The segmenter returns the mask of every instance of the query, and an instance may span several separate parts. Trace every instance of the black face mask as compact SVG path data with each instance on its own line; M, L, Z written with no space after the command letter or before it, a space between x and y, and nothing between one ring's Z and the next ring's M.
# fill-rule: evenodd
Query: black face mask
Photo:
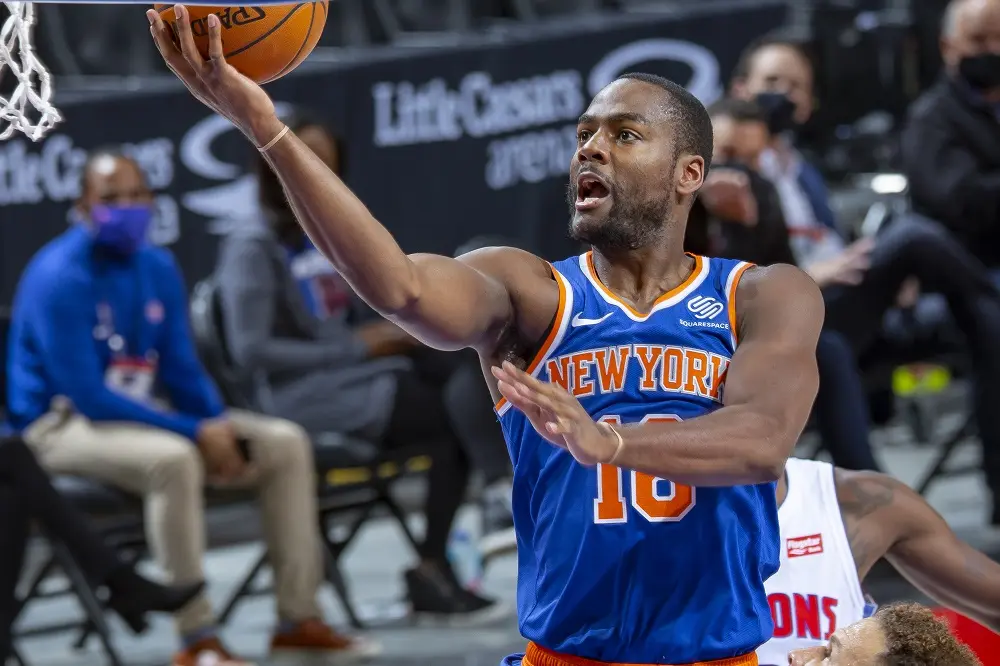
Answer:
M757 95L754 100L764 113L769 131L773 134L779 134L791 130L796 129L798 125L794 118L795 110L795 105L785 94L776 92L765 92Z
M973 56L968 56L961 59L958 69L961 77L972 88L983 91L1000 88L1000 53L987 52Z

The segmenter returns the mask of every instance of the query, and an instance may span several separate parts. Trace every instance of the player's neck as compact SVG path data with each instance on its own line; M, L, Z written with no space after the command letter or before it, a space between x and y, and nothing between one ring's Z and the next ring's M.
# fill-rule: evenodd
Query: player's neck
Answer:
M688 278L694 268L694 261L684 253L682 243L663 243L626 251L610 251L598 248L593 249L594 265L603 284L614 293L637 304L653 302L663 294L683 284Z
M776 484L777 505L780 507L786 499L788 490L788 478L787 471L784 471Z

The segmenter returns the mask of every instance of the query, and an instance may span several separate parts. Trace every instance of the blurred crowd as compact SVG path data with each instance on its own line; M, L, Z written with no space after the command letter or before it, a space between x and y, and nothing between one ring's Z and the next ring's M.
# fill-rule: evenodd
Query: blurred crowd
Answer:
M447 553L455 516L475 485L487 538L511 546L511 463L474 353L444 353L425 347L361 303L299 228L276 178L262 160L253 162L259 213L223 240L215 273L204 285L220 328L215 360L209 363L188 319L191 306L180 270L167 250L146 244L153 194L139 165L113 147L90 153L71 227L40 250L21 276L9 324L6 370L6 416L13 432L0 446L0 517L6 548L0 556L0 654L9 651L15 589L32 520L69 547L94 582L109 589L109 606L139 630L149 611L175 612L182 647L173 663L186 666L208 654L235 660L217 636L215 617L204 593L205 486L252 488L259 502L280 617L272 650L373 654L378 646L325 625L315 598L324 577L319 528L310 517L317 513L315 447L331 432L374 449L379 460L416 449L432 459L422 511L426 523L414 566L403 573L408 601L415 613L468 621L497 613L496 603L463 585ZM691 252L802 267L822 287L827 319L817 352L821 381L812 425L835 464L850 469L880 469L870 441L874 409L865 377L878 363L959 358L953 370L971 379L970 403L992 501L992 523L1000 522L1000 266L1000 1L960 0L950 3L940 29L942 76L911 105L898 141L910 205L859 231L837 218L823 174L798 141L818 102L816 60L810 43L783 35L767 35L744 51L724 97L709 108L715 132L714 163L690 221L687 241ZM168 576L169 587L145 580L91 531L86 518L53 488L49 474L87 478L143 497L149 548ZM336 132L307 109L298 109L288 124L329 168L340 174L346 162ZM501 240L473 239L462 251Z

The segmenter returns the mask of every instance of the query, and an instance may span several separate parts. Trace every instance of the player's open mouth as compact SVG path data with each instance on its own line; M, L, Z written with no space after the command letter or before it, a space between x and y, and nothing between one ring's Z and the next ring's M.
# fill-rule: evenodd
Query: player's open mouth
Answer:
M585 173L578 176L577 187L577 196L575 204L576 210L580 211L591 210L601 205L610 196L610 188L596 174L590 173Z

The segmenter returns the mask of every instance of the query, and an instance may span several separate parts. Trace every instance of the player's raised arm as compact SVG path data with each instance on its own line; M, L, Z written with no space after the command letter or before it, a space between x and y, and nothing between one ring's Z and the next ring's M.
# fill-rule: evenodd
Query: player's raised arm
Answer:
M177 6L176 45L170 29L155 11L146 12L156 44L169 67L198 99L233 122L262 150L279 178L299 222L316 245L326 255L355 290L372 307L430 345L447 350L470 346L488 350L513 319L513 306L509 279L516 282L549 276L546 263L527 253L506 249L485 250L460 260L433 255L407 256L384 227L325 164L276 117L273 102L261 88L228 65L223 58L220 21L213 14L208 17L209 57L202 57L194 43L188 10Z
M838 471L838 496L842 487L850 485L861 487L861 495L880 499L868 520L876 521L879 532L888 533L890 545L885 557L902 575L925 594L939 603L976 620L1000 633L1000 565L959 539L940 515L919 495L900 481L879 473Z
M577 400L559 385L539 381L507 363L494 369L500 392L529 418L536 430L552 443L570 451L579 462L591 465L602 462L695 486L726 486L752 484L777 480L809 416L818 387L816 348L824 316L824 306L818 287L805 273L787 264L746 270L735 295L740 339L726 376L723 408L684 422L655 422L617 426L594 422Z

